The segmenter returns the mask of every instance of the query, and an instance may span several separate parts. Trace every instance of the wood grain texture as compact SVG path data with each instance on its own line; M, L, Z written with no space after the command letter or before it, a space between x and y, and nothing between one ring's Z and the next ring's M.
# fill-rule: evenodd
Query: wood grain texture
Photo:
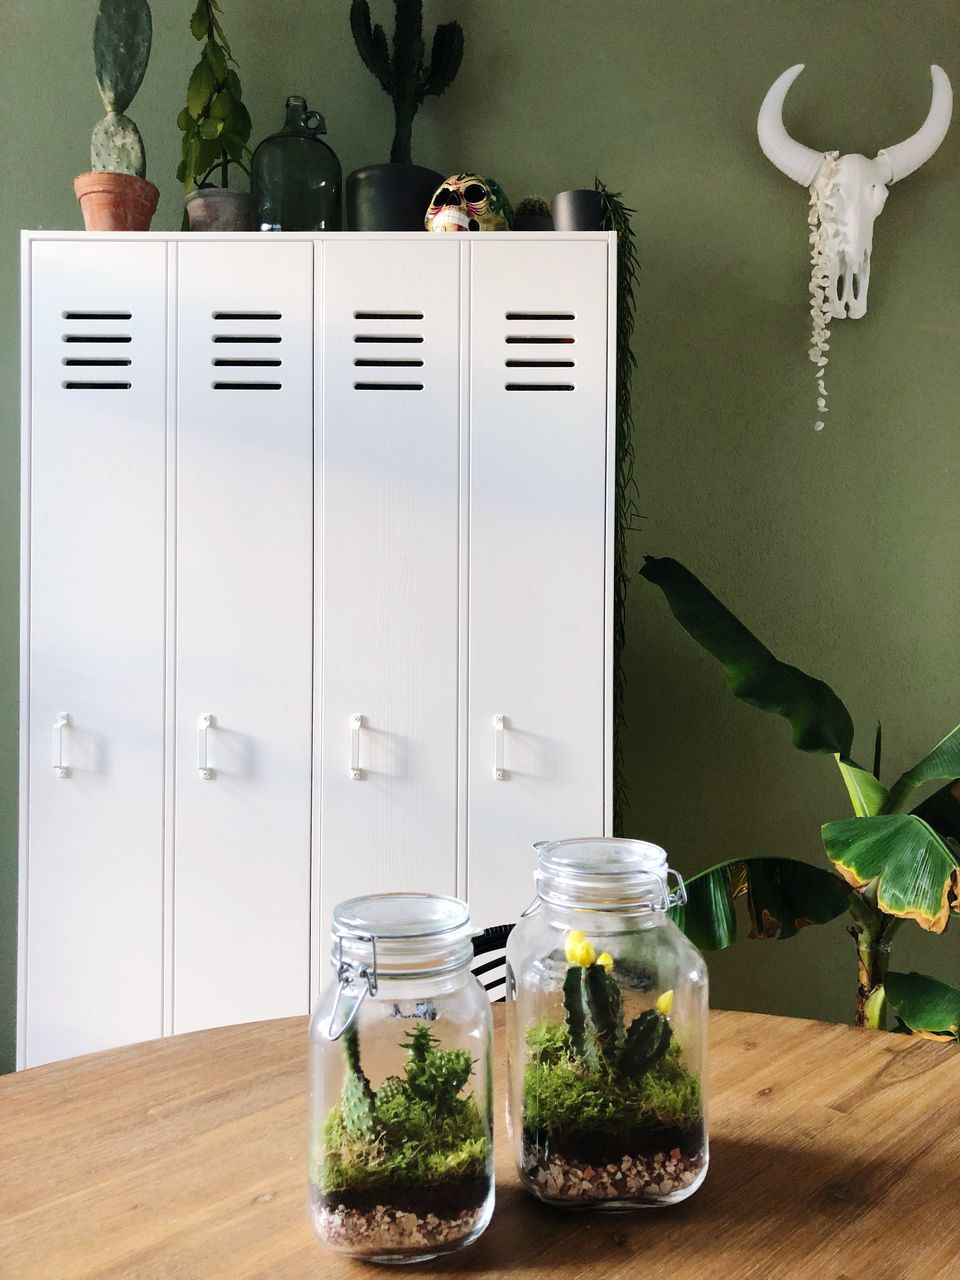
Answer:
M671 1210L610 1215L546 1209L522 1193L514 1177L503 1123L497 1137L498 1204L486 1236L462 1255L424 1268L430 1276L520 1277L538 1275L580 1280L786 1277L790 1280L943 1280L960 1275L954 1220L960 1149L954 1106L960 1082L960 1054L949 1046L805 1021L736 1013L711 1015L711 1166L705 1186L693 1199ZM201 1032L43 1067L0 1079L0 1276L18 1280L267 1280L356 1280L374 1275L370 1267L333 1254L315 1241L306 1216L306 1020L300 1018ZM498 1090L503 1097L502 1009L498 1006Z

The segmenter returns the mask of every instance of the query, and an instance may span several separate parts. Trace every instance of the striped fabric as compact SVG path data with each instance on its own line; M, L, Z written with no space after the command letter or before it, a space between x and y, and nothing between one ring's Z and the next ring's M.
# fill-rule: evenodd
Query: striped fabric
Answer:
M514 926L512 923L489 927L473 938L474 960L470 968L487 992L491 1003L505 1000L506 978L505 951L507 939Z

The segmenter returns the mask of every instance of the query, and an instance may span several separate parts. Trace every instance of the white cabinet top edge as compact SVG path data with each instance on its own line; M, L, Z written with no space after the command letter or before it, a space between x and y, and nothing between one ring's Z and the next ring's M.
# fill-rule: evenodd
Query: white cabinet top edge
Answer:
M318 241L343 239L381 241L413 240L425 243L435 240L441 243L450 243L446 233L408 232L206 232L159 231L139 232L88 232L81 229L65 230L21 230L23 244L43 240L188 242L197 243L216 241ZM455 234L461 242L497 240L533 242L540 241L554 242L567 240L615 242L616 232L600 231L561 232L555 231L533 232L460 232Z

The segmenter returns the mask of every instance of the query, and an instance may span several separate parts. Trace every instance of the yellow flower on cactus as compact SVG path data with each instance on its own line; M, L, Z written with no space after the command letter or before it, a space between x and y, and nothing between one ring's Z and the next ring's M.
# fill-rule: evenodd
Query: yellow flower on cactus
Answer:
M656 1009L662 1016L667 1017L671 1013L674 995L673 988L661 993L656 1002Z
M602 952L597 958L597 963L605 969L608 974L612 972L614 965L613 957L607 952Z
M568 934L565 945L565 954L569 963L579 965L583 967L588 967L596 961L596 952L593 945L581 931L575 930Z

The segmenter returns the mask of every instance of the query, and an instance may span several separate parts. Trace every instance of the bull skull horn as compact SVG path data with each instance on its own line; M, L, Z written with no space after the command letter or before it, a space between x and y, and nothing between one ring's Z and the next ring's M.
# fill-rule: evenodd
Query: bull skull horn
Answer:
M953 96L950 79L939 65L931 65L932 95L930 107L925 121L919 130L902 142L892 147L881 149L878 154L887 160L891 169L891 183L906 177L932 157L942 143L951 121Z
M804 187L812 185L825 155L798 142L787 133L781 114L788 89L803 70L805 64L796 64L781 74L766 93L758 115L757 130L759 145L769 160L786 175ZM914 140L910 139L901 146L909 146Z

